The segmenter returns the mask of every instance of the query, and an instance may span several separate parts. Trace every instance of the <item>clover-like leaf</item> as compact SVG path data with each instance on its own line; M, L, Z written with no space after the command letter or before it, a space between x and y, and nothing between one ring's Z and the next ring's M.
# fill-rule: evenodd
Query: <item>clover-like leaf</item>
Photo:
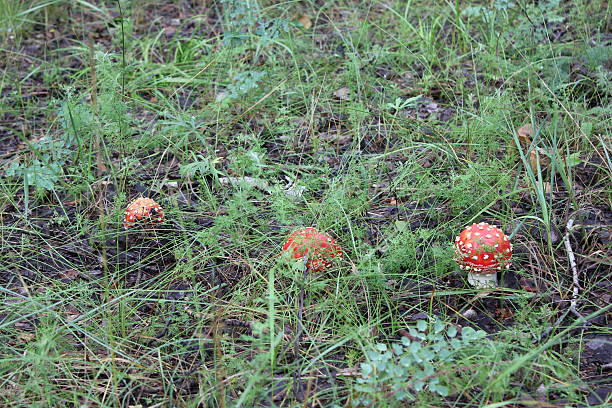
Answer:
M445 325L442 321L438 320L434 323L434 333L439 334L437 333L441 333L444 330L445 326Z
M397 344L393 344L392 347L393 352L397 355L401 355L403 352L403 347L399 344L395 343Z
M424 388L425 384L425 382L421 381L415 381L413 385L413 387L416 391L420 391Z
M371 374L373 370L372 365L368 363L361 363L360 367L362 371L362 373L361 373L363 376L367 376Z
M387 346L385 344L381 344L379 343L378 345L377 343L375 347L378 351L383 352L387 351Z
M419 320L416 325L417 329L422 332L425 332L427 328L427 322L423 320Z

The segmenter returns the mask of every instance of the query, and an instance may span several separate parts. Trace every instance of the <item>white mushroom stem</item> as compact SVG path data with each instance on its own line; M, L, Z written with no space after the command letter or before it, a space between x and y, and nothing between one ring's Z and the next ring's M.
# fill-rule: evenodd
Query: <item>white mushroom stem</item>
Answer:
M497 273L488 274L478 273L474 273L468 272L468 282L473 286L477 288L492 288L496 287L498 283L497 278Z

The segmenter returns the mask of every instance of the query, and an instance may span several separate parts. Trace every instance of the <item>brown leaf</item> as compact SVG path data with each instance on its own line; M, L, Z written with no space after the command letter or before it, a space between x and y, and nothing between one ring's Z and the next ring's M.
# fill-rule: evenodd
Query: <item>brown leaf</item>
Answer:
M517 129L517 134L521 145L525 151L531 148L528 159L531 168L534 173L537 173L538 165L538 159L540 164L540 169L543 171L549 167L550 161L547 152L540 148L536 147L532 147L532 137L534 133L533 126L529 123L528 123Z
M298 17L298 22L306 29L310 29L312 26L312 22L310 16L306 14L304 14Z
M508 320L512 318L513 316L513 312L508 308L499 308L494 310L497 317L503 320Z
M16 338L22 343L28 343L35 339L35 334L33 333L23 332L25 333L21 333L17 334Z
M521 144L524 148L528 148L531 144L531 138L533 134L534 130L532 125L528 123L522 126L517 130L517 134L520 142Z
M547 154L543 149L539 148L535 148L530 151L529 158L530 166L535 174L539 173L538 172L538 161L539 159L540 168L542 172L546 170L550 165L550 160Z
M519 280L519 284L524 291L536 293L540 292L540 289L538 284L534 279L526 278L522 278Z
M65 310L67 317L67 321L71 322L82 316L82 314L73 304L69 303L65 305Z
M67 269L59 273L59 276L64 279L66 279L73 280L79 276L79 272L77 270L73 269Z

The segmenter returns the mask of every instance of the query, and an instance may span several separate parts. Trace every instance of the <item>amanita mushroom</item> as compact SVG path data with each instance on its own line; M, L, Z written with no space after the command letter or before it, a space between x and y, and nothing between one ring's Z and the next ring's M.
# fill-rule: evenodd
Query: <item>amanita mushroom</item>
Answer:
M301 259L306 258L306 268L311 271L316 272L321 272L332 266L335 259L343 257L341 248L330 235L315 228L307 227L294 231L286 240L282 248L284 254L294 259Z
M482 222L467 227L456 237L454 245L456 260L460 268L468 271L468 282L478 288L493 287L497 286L497 272L510 267L513 247L507 236L496 226Z
M145 221L151 223L160 223L164 222L164 213L160 205L152 199L148 198L138 198L131 202L128 206L125 211L123 223L124 228L127 229L135 225L140 221Z

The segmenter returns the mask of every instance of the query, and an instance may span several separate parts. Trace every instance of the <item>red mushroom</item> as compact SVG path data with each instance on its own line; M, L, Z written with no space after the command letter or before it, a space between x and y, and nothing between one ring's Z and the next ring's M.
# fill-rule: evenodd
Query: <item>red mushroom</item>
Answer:
M128 206L125 211L123 223L125 229L127 229L134 225L139 221L146 221L150 223L160 223L164 222L164 213L160 205L152 199L148 198L138 198L131 202Z
M341 248L330 235L315 228L307 227L295 231L287 238L282 248L284 254L289 257L295 259L306 259L306 268L311 271L316 272L321 272L332 266L335 259L343 257Z
M456 256L456 260L460 268L468 271L468 282L477 287L494 287L497 283L497 272L510 267L513 247L508 238L500 229L495 226L483 222L466 227L455 240L454 247Z

